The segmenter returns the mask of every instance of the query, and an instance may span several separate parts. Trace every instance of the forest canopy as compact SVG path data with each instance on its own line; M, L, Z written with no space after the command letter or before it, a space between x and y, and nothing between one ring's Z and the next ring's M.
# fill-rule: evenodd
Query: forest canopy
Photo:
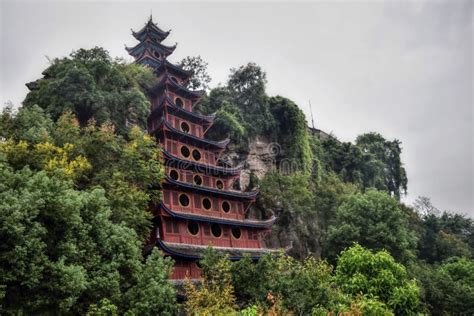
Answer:
M195 108L203 113L216 115L215 123L205 136L215 140L229 135L234 145L227 154L237 153L244 160L257 137L279 146L274 168L260 178L252 177L252 186L261 189L255 210L276 214L277 219L267 243L274 247L293 246L288 254L265 255L256 263L249 256L234 262L211 247L200 262L203 280L200 287L188 281L183 287L188 299L183 305L176 302L177 288L168 280L174 263L157 249L150 252L142 251L152 225L148 205L161 199L160 183L164 175L159 146L145 130L150 111L147 90L155 79L152 71L146 67L111 58L106 50L97 48L76 50L68 57L53 59L41 79L29 84L32 89L19 109L5 108L0 118L0 314L49 314L127 315L148 314L173 315L183 309L190 314L283 315L324 315L340 313L378 315L410 315L421 313L440 315L474 314L474 224L472 219L456 213L437 210L425 196L411 207L400 201L408 189L407 176L401 157L402 144L398 139L389 140L374 131L359 135L354 142L341 142L333 134L324 139L310 132L304 114L295 102L283 96L267 95L265 71L255 63L232 68L226 83L211 89L206 62L200 57L187 57L179 64L196 74L188 87L208 90L206 96ZM292 168L281 168L289 160Z

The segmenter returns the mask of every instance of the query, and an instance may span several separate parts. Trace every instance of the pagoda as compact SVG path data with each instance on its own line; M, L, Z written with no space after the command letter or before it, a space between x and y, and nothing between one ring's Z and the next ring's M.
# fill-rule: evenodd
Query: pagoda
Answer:
M263 238L269 233L275 217L264 219L251 218L249 211L257 196L258 191L244 192L233 189L235 183L240 177L240 169L231 167L220 159L230 140L214 141L205 138L206 133L213 124L214 116L197 113L193 109L203 96L205 91L192 91L185 87L193 73L171 63L166 59L175 51L176 45L168 46L162 43L168 36L171 31L163 31L150 19L140 31L131 33L139 42L136 46L126 49L136 62L151 67L156 75L156 82L148 92L151 105L151 113L148 120L148 132L155 137L162 150L162 155L165 166L165 178L162 184L162 202L151 207L154 217L154 225L149 243L162 249L165 254L171 256L176 261L171 279L182 280L187 276L193 279L200 279L199 261L208 245L228 254L231 260L238 260L247 252L255 261L264 253L272 250L264 247Z

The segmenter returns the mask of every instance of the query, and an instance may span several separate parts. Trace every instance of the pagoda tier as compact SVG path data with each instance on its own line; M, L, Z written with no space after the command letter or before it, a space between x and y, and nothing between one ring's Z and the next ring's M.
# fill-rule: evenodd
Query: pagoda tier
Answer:
M158 27L155 23L153 23L152 17L151 15L149 19L143 28L137 32L132 31L132 35L139 41L143 41L148 38L152 39L157 42L161 42L167 38L170 32L171 31L164 31Z
M200 172L212 175L220 176L221 175L235 175L239 176L241 168L232 168L196 162L191 160L181 158L169 152L165 149L162 149L163 156L166 161L166 166L173 168L179 168L182 170Z
M219 196L226 197L230 199L236 199L255 200L256 196L258 195L258 191L246 192L237 191L233 190L225 190L211 187L207 187L202 185L197 185L181 181L174 180L169 176L165 176L166 182L162 183L165 187L176 188L182 191L187 191L198 192L202 194L210 194L215 196ZM194 178L200 174L195 174Z
M183 86L181 80L180 82L178 78L171 76L167 71L160 76L158 82L154 86L150 88L148 92L151 97L160 96L164 91L168 92L172 92L174 96L180 96L192 101L192 104L196 104L203 96L205 92L202 90L198 91L194 91L190 90Z
M161 60L173 53L177 45L171 46L166 46L162 44L150 41L149 38L133 47L126 47L127 52L138 60L142 58L143 56L147 55L152 58L157 58L155 59Z
M184 122L194 128L193 124L197 124L196 129L199 124L204 127L203 134L211 127L214 121L215 117L214 115L204 115L190 111L189 111L184 108L179 106L170 98L166 94L158 100L152 103L152 110L148 120L149 124L150 123L157 120L162 117L168 121L172 121L174 119L178 119L180 123ZM175 125L180 127L180 124Z
M228 138L218 142L203 138L203 128L198 129L184 121L177 118L172 120L171 122L162 117L159 121L150 123L150 134L154 135L159 134L164 135L165 133L167 137L177 142L195 147L204 148L213 148L219 150L224 150L230 141Z
M268 228L272 226L276 219L275 215L270 217L270 218L263 220L247 219L249 218L241 219L238 218L234 219L230 219L226 216L225 218L222 213L218 213L209 215L209 211L203 214L200 212L192 213L179 211L175 211L171 209L162 202L160 205L161 212L156 216L163 215L167 215L177 219L192 220L200 222L211 223L215 223L219 224L239 227L262 228Z
M169 35L156 26L150 19L143 29L133 34L140 44L128 50L138 63L152 67L157 78L156 82L148 92L151 103L151 114L148 119L148 130L161 146L166 175L161 184L163 197L162 203L150 206L154 216L154 227L148 244L158 246L168 255L175 259L175 268L171 279L183 279L188 275L193 278L200 278L200 269L195 261L202 258L202 253L210 244L218 251L227 252L232 260L237 260L247 253L257 260L263 253L274 251L264 247L263 239L270 231L276 217L256 218L250 216L250 210L258 195L258 191L244 192L233 189L236 181L240 176L240 168L233 168L219 158L230 140L217 141L206 139L204 135L214 122L214 116L196 113L192 110L206 92L189 90L186 85L193 73L169 62L165 59L173 52L175 47L169 47L160 43Z
M155 71L159 78L163 73L167 72L171 75L170 76L179 78L182 83L185 83L194 74L192 73L194 72L185 70L179 66L171 63L167 60L164 60L156 69Z

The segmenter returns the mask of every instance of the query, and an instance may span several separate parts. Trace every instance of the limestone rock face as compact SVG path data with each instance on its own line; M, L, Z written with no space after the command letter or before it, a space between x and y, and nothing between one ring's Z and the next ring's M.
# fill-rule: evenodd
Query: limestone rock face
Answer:
M242 171L240 175L240 182L241 190L245 191L250 183L251 174L253 174L260 179L264 177L266 173L276 168L276 156L280 153L280 148L277 144L269 142L268 140L263 137L258 137L249 144L249 154L239 154L233 151L229 151L225 158L231 161L232 166L242 167Z

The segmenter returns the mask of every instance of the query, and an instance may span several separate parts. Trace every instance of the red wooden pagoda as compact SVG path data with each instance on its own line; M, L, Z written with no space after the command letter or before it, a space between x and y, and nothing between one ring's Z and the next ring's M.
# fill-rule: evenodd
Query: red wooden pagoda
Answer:
M155 136L161 146L165 165L166 176L163 185L163 199L160 205L154 205L153 210L155 216L153 233L150 242L157 245L168 255L173 257L176 263L172 279L183 279L187 275L193 278L200 278L200 271L197 262L209 244L217 250L228 253L231 260L238 260L246 252L256 260L267 251L262 242L262 236L268 232L275 219L274 217L264 220L249 217L249 210L257 195L257 191L247 192L236 191L231 188L240 175L240 169L227 166L219 158L229 142L228 139L217 142L206 139L205 135L213 123L214 117L193 112L193 108L202 98L204 91L192 91L186 88L186 83L193 74L168 61L167 57L175 50L176 46L167 46L161 43L171 32L161 30L150 18L145 27L132 35L140 42L134 47L125 49L135 58L136 62L151 67L157 76L157 82L149 91L152 111L148 121L149 133Z

